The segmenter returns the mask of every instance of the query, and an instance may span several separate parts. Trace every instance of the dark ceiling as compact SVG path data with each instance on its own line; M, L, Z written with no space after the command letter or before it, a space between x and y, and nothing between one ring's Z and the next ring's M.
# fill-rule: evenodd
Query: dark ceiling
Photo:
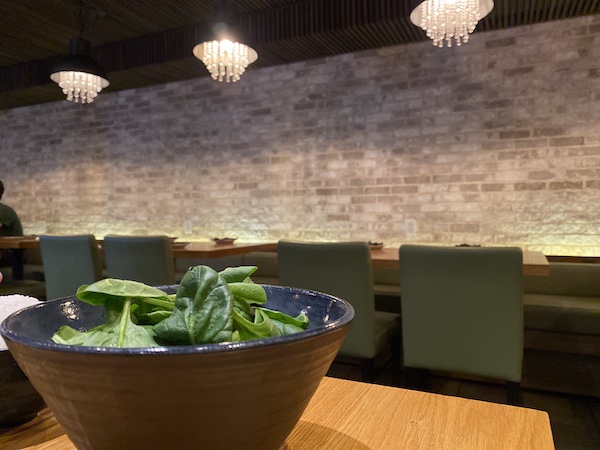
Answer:
M249 44L258 51L259 59L247 70L374 48L426 40L424 32L409 21L410 0L239 0L235 2L240 29L247 34ZM91 42L94 56L106 69L111 84L106 91L114 91L209 75L202 63L192 56L192 47L209 36L215 13L215 0L83 0L86 17L93 18L96 13L100 18L84 30L83 37ZM0 0L0 110L64 99L59 87L49 79L50 68L57 57L66 53L69 39L79 35L79 0ZM600 13L600 0L496 0L494 10L477 26L477 31L486 31Z

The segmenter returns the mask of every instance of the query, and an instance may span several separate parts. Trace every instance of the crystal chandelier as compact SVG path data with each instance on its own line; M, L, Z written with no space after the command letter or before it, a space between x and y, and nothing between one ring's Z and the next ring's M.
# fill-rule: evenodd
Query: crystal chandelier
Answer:
M82 72L68 71L62 71L54 74L53 80L60 86L68 101L87 103L92 103L102 89L108 85L108 81L96 75Z
M59 85L68 100L77 103L92 103L102 89L107 87L109 83L102 67L94 60L90 57L90 43L82 38L73 38L70 42L70 49L69 54L54 65L50 78Z
M214 40L201 43L194 47L193 54L205 64L213 79L219 81L234 82L238 81L248 65L257 60L258 56L256 51L244 44L236 42L232 42L226 38L220 41Z
M226 0L219 0L217 4L216 13L216 21L213 27L214 40L208 40L197 45L193 49L194 56L202 61L210 73L212 78L220 82L224 81L229 82L237 82L248 66L259 58L256 51L247 45L241 43L234 37L235 33L231 25L234 21L234 14L233 5Z
M79 37L70 39L68 54L57 61L52 68L50 78L59 85L68 100L77 103L92 103L100 91L109 85L105 72L101 65L91 57L91 43L81 37L84 31L86 19L94 22L98 19L100 12L95 9L84 9L83 0L79 0L78 19L80 28Z
M438 47L443 47L445 40L448 47L452 47L452 38L458 47L469 40L469 34L473 33L479 21L491 12L494 6L494 0L418 0L412 2L415 7L410 15L411 22L425 30L428 37L433 40L433 44Z

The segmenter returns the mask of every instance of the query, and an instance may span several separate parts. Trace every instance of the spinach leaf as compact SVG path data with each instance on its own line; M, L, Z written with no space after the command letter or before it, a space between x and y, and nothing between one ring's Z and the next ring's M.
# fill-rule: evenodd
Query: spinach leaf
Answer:
M259 310L270 318L281 335L291 334L303 331L307 328L309 321L308 317L304 314L301 314L295 317L295 318L279 311L272 310L264 308L256 308L256 312Z
M219 273L225 282L229 284L233 283L246 282L253 283L249 278L258 268L255 266L240 266L236 267L229 267L223 270Z
M124 302L116 302L113 300L110 305L104 305L108 307L107 315L107 320L105 324L95 327L86 332L82 332L67 326L63 326L59 328L58 332L53 335L52 340L56 343L70 345L97 346L98 347L152 347L157 345L154 339L154 332L150 329L135 324L131 321L130 314L130 307L131 303L128 299ZM118 310L118 305L122 306L120 313Z
M304 314L300 314L297 316L295 318L279 311L272 310L265 308L256 308L262 311L272 319L283 323L292 325L301 329L301 330L306 329L309 323L309 318Z
M241 282L236 282L228 284L234 297L237 301L243 301L249 305L256 304L262 304L266 303L267 299L266 292L262 286L257 284L253 284Z
M232 317L233 305L233 296L228 285L218 273L208 266L197 266L190 269L183 278L178 289L172 315L155 326L154 330L158 338L172 344L190 344L195 345L231 341L233 330L233 321Z
M137 318L137 323L140 324L155 325L171 316L172 312L167 310L157 310L155 311L151 311L147 313L138 313L132 316L132 320Z
M166 345L193 345L264 338L294 333L305 330L308 324L308 316L301 314L294 318L286 314L257 306L267 303L266 292L262 286L253 283L250 277L258 268L254 266L230 267L218 273L207 266L196 266L188 270L175 295L169 295L158 289L134 281L113 279L105 279L90 285L81 286L76 294L79 299L94 305L104 305L105 323L86 332L82 332L66 326L61 327L52 338L54 342L71 345L122 347L145 347L156 346L157 342Z
M101 305L110 298L131 298L142 299L148 302L154 302L154 304L168 308L172 308L172 303L166 293L156 288L135 281L106 278L89 285L83 285L77 290L76 297L81 300L93 305Z
M240 340L248 340L265 338L267 337L280 336L281 334L279 330L268 316L262 311L258 309L255 310L254 322L248 320L243 317L234 309L233 312L233 318L236 330L239 334Z

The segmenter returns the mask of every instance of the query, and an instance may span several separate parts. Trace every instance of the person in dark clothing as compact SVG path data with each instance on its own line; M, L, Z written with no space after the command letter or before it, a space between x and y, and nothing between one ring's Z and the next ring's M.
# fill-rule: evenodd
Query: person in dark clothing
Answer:
M1 203L1 200L5 190L3 182L0 179L0 236L22 236L23 232L22 225L19 218L14 209L7 205ZM13 278L18 279L22 279L23 275L23 267L24 249L16 249L10 250L0 249L0 266L4 266L13 265Z
M2 197L4 192L4 185L0 179L0 236L19 236L23 235L22 225L19 218L14 209L9 206L2 203L1 202Z

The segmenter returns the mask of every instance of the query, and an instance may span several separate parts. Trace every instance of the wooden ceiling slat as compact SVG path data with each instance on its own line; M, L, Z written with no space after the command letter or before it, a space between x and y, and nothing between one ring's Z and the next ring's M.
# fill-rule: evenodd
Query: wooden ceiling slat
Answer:
M248 42L259 52L259 60L251 68L293 62L372 48L426 40L425 33L409 21L410 0L236 0L239 17L239 25L243 35L248 35ZM214 17L215 1L162 0L84 0L86 5L107 14L83 34L94 45L93 54L109 71L110 90L126 88L207 75L201 63L190 55L192 47L208 37ZM50 2L35 0L0 0L0 100L7 99L6 92L10 92L10 98L0 106L35 103L36 93L42 102L51 97L43 93L50 88L55 92L57 87L48 81L49 69L56 56L66 53L69 38L78 35L77 0L54 0ZM492 13L482 20L475 32L486 31L583 15L600 13L600 0L498 0Z

